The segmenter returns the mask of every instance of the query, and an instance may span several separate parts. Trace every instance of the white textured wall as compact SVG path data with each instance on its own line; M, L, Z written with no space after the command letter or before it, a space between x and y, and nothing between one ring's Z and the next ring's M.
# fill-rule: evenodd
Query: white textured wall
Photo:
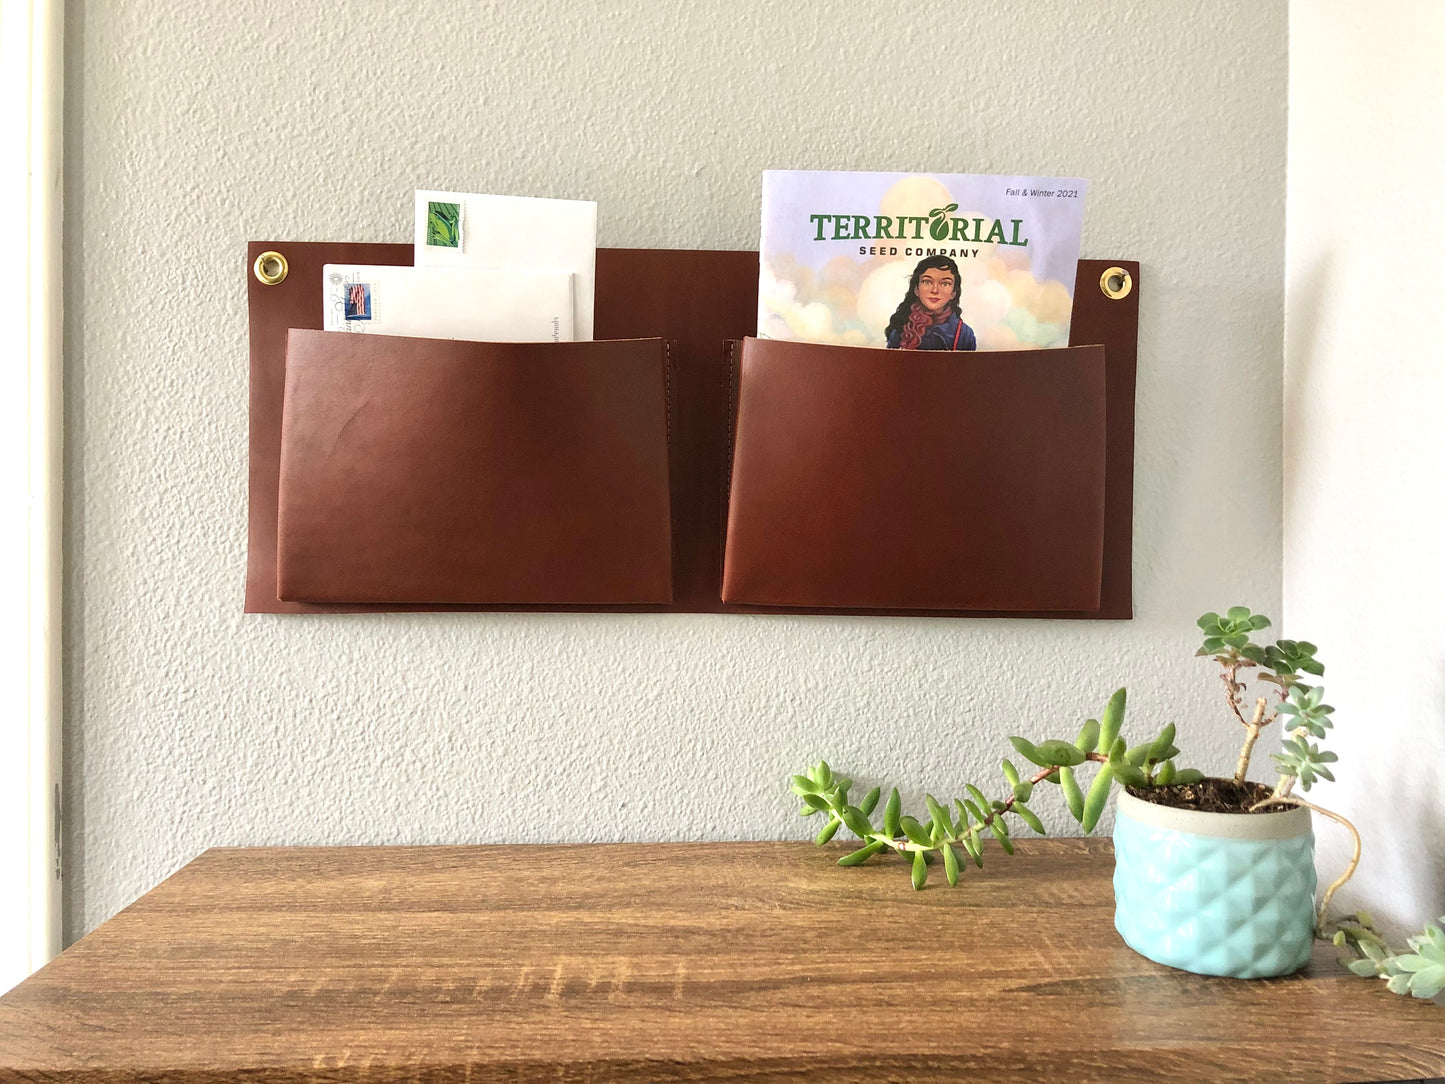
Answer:
M1445 349L1439 314L1445 291L1445 157L1440 106L1445 100L1445 6L1433 0L1389 0L1364 7L1349 0L1296 0L1291 6L1285 417L1284 585L1289 633L1318 643L1328 669L1322 682L1338 714L1329 745L1340 753L1336 783L1311 791L1312 798L1353 818L1364 836L1364 861L1341 903L1367 906L1393 928L1416 928L1445 911L1445 808L1438 779L1445 754ZM1327 827L1319 831L1321 872L1336 874L1348 859L1348 840Z
M966 778L992 783L1007 732L1069 735L1121 682L1131 685L1136 716L1175 720L1201 762L1227 769L1238 740L1217 708L1216 681L1191 656L1197 614L1240 601L1273 613L1280 601L1280 447L1286 71L1286 5L1226 0L1195 12L1176 4L981 1L925 10L910 2L469 4L442 0L279 6L259 0L73 0L68 49L68 928L76 937L209 845L777 837L806 833L783 786L788 772L823 753L862 777L951 792ZM247 359L243 247L250 238L407 241L414 186L598 199L602 246L756 247L760 171L778 167L1056 173L1091 178L1084 254L1143 260L1135 544L1136 619L1132 623L796 618L516 615L287 618L241 615L245 536Z

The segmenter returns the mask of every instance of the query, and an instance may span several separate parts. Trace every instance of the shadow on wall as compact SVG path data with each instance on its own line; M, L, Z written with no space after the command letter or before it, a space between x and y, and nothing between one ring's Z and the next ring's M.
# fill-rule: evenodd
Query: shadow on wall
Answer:
M1252 530L1276 530L1278 524L1260 524L1250 504L1240 505L1222 519L1200 521L1200 493L1214 494L1221 503L1238 498L1232 479L1221 476L1222 426L1242 454L1237 470L1252 499L1275 501L1282 485L1272 467L1278 447L1278 405L1255 406L1253 393L1276 396L1282 388L1281 340L1270 340L1268 331L1278 331L1284 309L1284 284L1239 283L1218 278L1206 282L1146 261L1141 269L1153 297L1171 290L1188 292L1188 311L1163 317L1140 310L1140 357L1163 348L1167 335L1191 343L1183 375L1165 366L1140 365L1138 417L1178 425L1181 431L1139 429L1136 440L1135 617L1145 616L1151 600L1203 593L1199 569L1216 567L1221 549L1234 541L1223 531L1234 518L1250 520ZM1211 595L1188 603L1188 625L1208 605L1219 601ZM1141 532L1158 531L1149 544L1141 545ZM1266 560L1280 558L1271 544ZM1274 380L1259 369L1274 366ZM1219 420L1217 425L1200 420L1205 416ZM1254 600L1269 613L1271 605Z
M1435 906L1423 921L1437 922L1445 910L1445 809L1438 802L1422 801L1417 803L1413 837L1421 842L1421 851L1417 858L1418 891L1421 899L1435 901ZM1445 731L1445 658L1436 662L1435 707L1431 718L1425 721L1425 731L1439 734Z
M1305 397L1301 392L1309 386L1317 354L1316 349L1322 327L1326 300L1333 277L1333 258L1326 254L1316 260L1287 292L1285 335L1285 389L1282 417L1283 433L1292 437L1293 447L1287 442L1283 450L1283 508L1287 525L1292 502L1290 481L1297 473L1291 469L1292 463L1305 461L1308 427L1304 425Z

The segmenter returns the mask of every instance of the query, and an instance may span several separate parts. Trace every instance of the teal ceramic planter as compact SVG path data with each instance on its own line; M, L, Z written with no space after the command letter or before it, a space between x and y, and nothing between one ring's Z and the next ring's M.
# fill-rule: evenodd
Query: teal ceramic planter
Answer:
M1200 974L1248 978L1272 977L1295 972L1309 960L1313 939L1315 874L1310 811L1299 807L1276 813L1241 815L1196 812L1148 803L1120 790L1114 827L1116 928L1130 948L1157 962Z

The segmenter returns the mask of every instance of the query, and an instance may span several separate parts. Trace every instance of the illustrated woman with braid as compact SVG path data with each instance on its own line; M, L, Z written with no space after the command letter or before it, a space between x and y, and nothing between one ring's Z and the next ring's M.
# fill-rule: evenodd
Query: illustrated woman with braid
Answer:
M918 262L910 281L909 292L891 318L886 328L886 344L889 349L955 350L976 350L975 333L961 318L958 296L960 276L956 262L947 256L930 256Z

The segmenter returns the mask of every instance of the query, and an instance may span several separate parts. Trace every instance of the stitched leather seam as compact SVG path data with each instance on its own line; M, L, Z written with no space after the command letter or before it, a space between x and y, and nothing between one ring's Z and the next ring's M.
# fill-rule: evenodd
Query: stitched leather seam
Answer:
M672 348L673 344L671 340L664 340L665 412L666 437L668 446L670 451L672 444Z
M668 606L676 605L676 580L678 564L678 527L675 507L673 501L674 473L672 431L672 415L673 395L672 390L673 340L663 340L664 354L665 401L665 417L668 475L669 572L668 577L669 599Z
M726 418L725 471L723 495L723 505L726 510L730 505L731 482L735 449L735 437L738 407L737 396L740 341L735 340L728 346ZM724 517L724 530L727 525Z
M718 552L718 581L720 586L725 576L727 544L727 531L730 506L737 408L738 357L741 346L740 339L725 344L724 385L725 396L723 420L726 428L726 438L724 442L725 458L719 505L719 521L720 542Z

